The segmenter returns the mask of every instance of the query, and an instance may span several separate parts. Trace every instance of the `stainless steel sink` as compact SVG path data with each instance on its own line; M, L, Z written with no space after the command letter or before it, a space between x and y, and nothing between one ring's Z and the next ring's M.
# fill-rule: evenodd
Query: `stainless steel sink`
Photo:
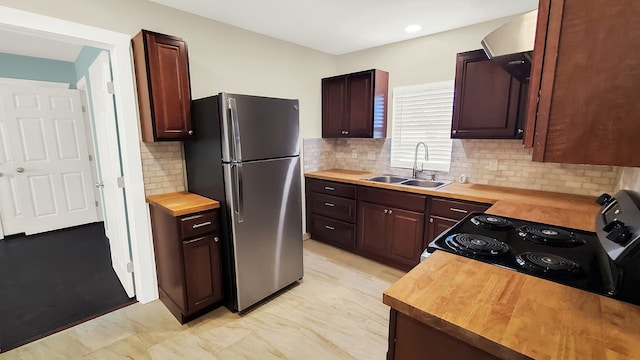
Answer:
M377 175L379 176L368 177L370 178L366 178L362 179L365 180L383 183L387 183L396 184L409 180L408 178L391 175Z
M451 183L451 181L437 181L417 179L412 179L410 178L392 175L378 175L367 178L362 179L364 180L399 185L415 187L433 189L437 189Z
M411 179L400 183L400 185L412 186L417 187L425 188L436 189L449 184L450 183L452 182L448 181L436 181L416 179Z

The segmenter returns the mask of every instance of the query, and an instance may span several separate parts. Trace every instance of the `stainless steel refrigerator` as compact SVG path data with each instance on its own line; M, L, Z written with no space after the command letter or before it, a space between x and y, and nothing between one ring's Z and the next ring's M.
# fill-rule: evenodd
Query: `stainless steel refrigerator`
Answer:
M184 142L188 187L188 191L221 201L221 230L226 306L235 311L242 311L293 283L303 278L301 183L299 150L300 146L298 100L281 99L224 93L194 101L192 105L192 116L195 139Z

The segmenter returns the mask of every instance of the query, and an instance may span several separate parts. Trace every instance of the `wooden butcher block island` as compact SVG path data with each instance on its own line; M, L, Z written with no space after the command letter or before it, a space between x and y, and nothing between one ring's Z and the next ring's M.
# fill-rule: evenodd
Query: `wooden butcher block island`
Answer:
M538 278L441 251L437 251L384 292L383 302L392 308L392 331L401 331L394 345L395 359L493 358L510 359L640 359L640 307ZM467 352L454 355L468 344Z

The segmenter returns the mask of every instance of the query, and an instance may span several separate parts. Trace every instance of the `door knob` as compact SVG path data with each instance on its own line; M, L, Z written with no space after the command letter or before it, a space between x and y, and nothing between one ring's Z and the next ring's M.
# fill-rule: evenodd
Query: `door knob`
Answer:
M22 167L19 167L15 170L19 173L22 173L26 170Z

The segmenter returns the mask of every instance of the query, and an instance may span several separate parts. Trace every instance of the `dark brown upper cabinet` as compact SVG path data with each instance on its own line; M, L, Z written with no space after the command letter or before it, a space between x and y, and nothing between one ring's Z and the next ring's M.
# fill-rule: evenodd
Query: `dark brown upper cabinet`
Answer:
M523 130L522 122L526 100L526 94L527 86L522 84L508 73L488 58L483 50L477 50L457 54L454 104L451 137L456 138L489 139L511 139L522 138Z
M186 41L176 37L143 30L132 39L134 63L137 85L142 137L142 141L149 142L175 140L185 140L191 138L193 134L191 119L191 99L188 56Z
M368 70L360 72L326 78L322 79L322 138L346 137L357 138L386 138L386 129L388 94L388 73L381 70Z
M636 0L624 0L609 2L590 0L540 0L532 66L531 83L525 140L525 146L533 147L533 160L546 162L627 166L640 166L640 157L637 150L640 137L640 102L637 98L640 88L640 40L637 17L640 12L640 3Z

